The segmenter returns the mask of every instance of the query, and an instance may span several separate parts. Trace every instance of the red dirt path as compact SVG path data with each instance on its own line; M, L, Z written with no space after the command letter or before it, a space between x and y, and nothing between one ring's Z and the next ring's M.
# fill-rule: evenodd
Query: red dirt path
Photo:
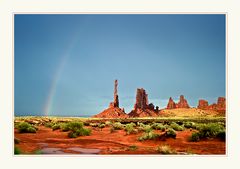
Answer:
M165 140L149 140L140 142L136 139L144 133L142 133L126 135L126 132L122 130L117 130L110 134L110 128L108 127L103 128L102 130L98 128L92 128L92 134L89 136L81 136L77 138L68 138L67 132L62 132L58 130L52 132L52 129L40 126L37 133L19 133L15 129L15 138L19 139L20 143L15 146L19 147L24 153L33 153L37 150L41 150L44 146L50 148L61 148L62 152L69 153L79 154L79 152L74 151L65 149L75 147L100 149L100 154L159 154L156 150L157 147L163 145L169 145L172 149L176 150L178 154L186 154L190 153L197 154L225 154L225 142L217 139L208 140L204 140L199 142L189 142L187 138L191 135L192 131L188 130L182 131L177 132L177 135L176 139L169 138ZM131 150L130 145L138 146L136 150ZM156 133L160 133L159 131L155 131Z

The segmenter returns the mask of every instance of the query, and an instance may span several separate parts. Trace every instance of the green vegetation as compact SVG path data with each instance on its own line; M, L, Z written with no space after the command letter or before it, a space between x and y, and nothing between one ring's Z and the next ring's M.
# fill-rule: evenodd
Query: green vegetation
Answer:
M192 133L192 134L189 139L191 141L198 141L204 138L215 138L217 137L223 140L225 140L225 128L222 124L216 123L211 123L207 124L198 124L196 127L196 129L199 131Z
M153 140L159 138L160 136L160 135L155 133L152 131L144 133L141 137L138 138L139 141L149 140Z
M53 131L56 130L60 129L60 126L62 126L58 123L55 124L51 127Z
M130 145L129 148L130 151L134 151L138 149L139 148L135 145Z
M163 154L176 154L176 151L173 149L168 145L161 145L163 146L158 146L157 148L157 152Z
M105 124L103 123L101 123L99 124L98 125L99 128L104 128L105 126Z
M112 128L113 126L114 130L120 130L124 128L124 124L123 126L120 122L115 122L114 124L113 122Z
M174 129L170 128L166 131L165 135L166 133L166 137L176 138L176 133Z
M127 134L137 133L139 131L133 127L137 126L133 123L129 123L130 124L126 124L124 131L125 129L126 133Z
M21 149L15 146L14 147L14 154L17 155L22 154L22 151L20 150Z
M184 127L186 128L190 128L195 129L196 127L196 123L188 121L186 122L184 122Z
M152 129L164 131L166 130L166 128L163 124L159 123L153 123L151 127L152 127Z
M177 131L183 131L185 129L183 127L174 122L172 122L170 126L171 128Z
M15 126L18 130L20 133L36 133L37 129L36 127L26 122L21 122Z

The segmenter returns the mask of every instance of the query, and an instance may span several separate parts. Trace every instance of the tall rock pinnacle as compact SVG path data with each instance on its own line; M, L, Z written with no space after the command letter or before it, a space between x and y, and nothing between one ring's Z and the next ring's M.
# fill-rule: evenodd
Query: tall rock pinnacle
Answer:
M110 106L108 107L119 107L119 101L117 92L118 82L119 81L115 80L114 85L114 101L110 103Z

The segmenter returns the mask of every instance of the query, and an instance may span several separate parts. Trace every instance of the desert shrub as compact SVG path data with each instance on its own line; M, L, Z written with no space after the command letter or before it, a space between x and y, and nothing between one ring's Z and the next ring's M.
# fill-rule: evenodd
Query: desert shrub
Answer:
M196 142L200 140L200 134L197 132L193 132L191 136L189 137L189 141Z
M176 138L176 133L174 129L170 128L166 131L165 135L166 133L166 137Z
M105 126L105 124L103 123L101 123L97 126L100 128L104 128Z
M106 121L105 124L106 126L110 126L112 123L110 121Z
M152 131L144 133L141 137L138 138L139 141L149 140L153 140L159 138L160 136L160 135L155 133Z
M73 138L75 138L79 136L87 136L91 134L91 130L86 128L79 128L81 129L74 130L68 133L68 137Z
M21 122L16 126L19 132L22 133L36 133L37 130L36 127L35 127L32 125L26 122Z
M70 130L68 123L61 123L60 126L61 131L65 132Z
M217 135L217 137L224 141L226 140L226 134L225 130L221 130L223 131L219 131Z
M120 122L114 122L116 123L112 123L114 124L112 125L115 130L120 130L124 128L124 124L123 126Z
M196 124L193 122L185 122L184 125L185 128L191 128L195 129L196 128Z
M163 124L159 123L153 123L151 127L156 130L166 131L165 130L166 128Z
M14 147L14 154L17 155L22 154L22 153L21 149L15 146Z
M225 140L225 129L223 125L216 123L210 123L206 124L201 124L197 125L196 130L197 128L198 132L191 133L193 134L191 135L189 140L192 141L198 141L203 138L213 138L218 137L224 140Z
M130 151L134 151L138 149L139 148L135 145L130 145L129 148Z
M53 125L52 128L53 131L56 130L60 129L60 124L57 123Z
M127 134L137 133L139 131L133 127L136 126L134 123L129 123L130 124L126 124L124 131L125 129L126 133Z
M54 123L48 122L43 125L48 128L53 128L51 127L55 124Z
M173 149L168 145L161 145L163 146L158 146L157 148L157 152L163 154L176 154L176 151Z
M97 123L90 123L89 125L92 127L98 127L99 124Z
M207 124L204 124L198 125L197 129L200 133L203 138L210 137L216 137L219 132L225 130L225 128L221 125L220 125L217 123L211 123Z
M79 129L83 128L83 123L78 121L72 121L74 122L69 122L67 123L69 130L75 131Z
M183 131L185 129L183 127L174 122L172 123L171 123L170 127L173 129L177 131Z

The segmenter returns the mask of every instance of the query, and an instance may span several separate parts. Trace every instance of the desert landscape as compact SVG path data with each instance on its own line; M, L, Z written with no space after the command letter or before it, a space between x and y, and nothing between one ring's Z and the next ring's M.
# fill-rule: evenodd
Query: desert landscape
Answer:
M119 108L118 85L118 80L114 81L114 100L109 105L109 107L98 114L88 118L78 117L47 117L29 116L15 117L14 122L14 154L78 154L113 154L128 155L132 154L139 155L144 155L148 154L155 155L164 155L168 154L179 155L220 155L226 154L226 102L224 97L220 97L216 99L216 103L210 104L205 100L200 100L197 107L190 107L185 97L181 95L177 103L170 97L166 108L161 109L157 106L155 107L152 103L148 103L148 93L142 88L137 89L136 100L133 110L126 114L124 108Z

